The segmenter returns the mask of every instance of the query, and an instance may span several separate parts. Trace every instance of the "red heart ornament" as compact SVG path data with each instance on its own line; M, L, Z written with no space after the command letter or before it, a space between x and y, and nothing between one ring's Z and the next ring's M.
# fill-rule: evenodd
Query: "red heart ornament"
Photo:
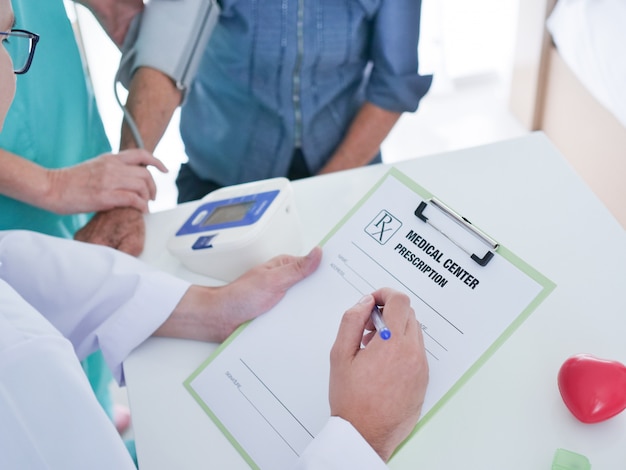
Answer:
M598 358L588 354L580 354L567 359L561 367L558 376L558 384L560 393L565 404L575 417L584 423L596 423L610 418L626 409L626 367L620 362Z

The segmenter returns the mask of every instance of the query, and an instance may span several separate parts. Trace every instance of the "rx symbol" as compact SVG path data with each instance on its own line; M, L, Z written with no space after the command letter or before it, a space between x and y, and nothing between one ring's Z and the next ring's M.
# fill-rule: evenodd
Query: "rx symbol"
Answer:
M385 210L382 210L368 225L365 229L366 232L380 244L385 244L399 229L402 225L401 221Z

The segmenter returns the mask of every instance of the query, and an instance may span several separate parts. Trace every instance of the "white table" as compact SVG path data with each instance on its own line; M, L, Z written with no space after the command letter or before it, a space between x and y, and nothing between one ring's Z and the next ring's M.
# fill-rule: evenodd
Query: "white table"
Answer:
M626 233L544 136L538 132L519 139L399 163L394 165L473 222L557 284L555 290L488 361L415 436L390 463L390 468L431 469L549 469L556 449L563 448L588 456L594 469L626 468L626 412L600 424L586 425L577 421L564 406L557 388L557 373L565 358L581 352L626 363ZM155 338L135 350L124 365L141 470L184 468L244 469L249 467L181 384L217 346L190 341ZM315 245L388 169L380 165L294 182L297 209L305 227L306 247ZM171 232L181 224L197 203L189 203L167 212L147 216L147 243L143 260L187 279L208 284L212 281L190 273L169 255L164 245Z

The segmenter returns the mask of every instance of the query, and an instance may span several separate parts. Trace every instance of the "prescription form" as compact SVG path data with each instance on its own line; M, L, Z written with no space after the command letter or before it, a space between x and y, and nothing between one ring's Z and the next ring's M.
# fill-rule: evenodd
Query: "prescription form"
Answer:
M188 378L185 386L253 468L265 469L290 468L328 419L330 412L328 401L329 355L343 313L364 295L382 287L391 287L407 294L422 326L430 371L430 378L421 418L413 433L417 432L437 410L497 348L555 287L553 283L502 246L497 247L492 258L484 267L470 257L473 252L479 258L490 249L484 242L430 204L432 194L397 170L391 169L330 233L322 242L324 253L319 269L305 280L293 287L274 309L239 329ZM422 203L428 204L424 213L429 223L416 216L416 208Z

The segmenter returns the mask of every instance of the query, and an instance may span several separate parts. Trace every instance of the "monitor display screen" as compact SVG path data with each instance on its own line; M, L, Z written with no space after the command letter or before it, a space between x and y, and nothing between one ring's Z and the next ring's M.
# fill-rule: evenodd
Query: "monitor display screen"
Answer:
M250 208L255 205L255 201L237 203L218 207L209 214L201 224L202 227L212 226L218 224L234 222L242 220L245 216Z

